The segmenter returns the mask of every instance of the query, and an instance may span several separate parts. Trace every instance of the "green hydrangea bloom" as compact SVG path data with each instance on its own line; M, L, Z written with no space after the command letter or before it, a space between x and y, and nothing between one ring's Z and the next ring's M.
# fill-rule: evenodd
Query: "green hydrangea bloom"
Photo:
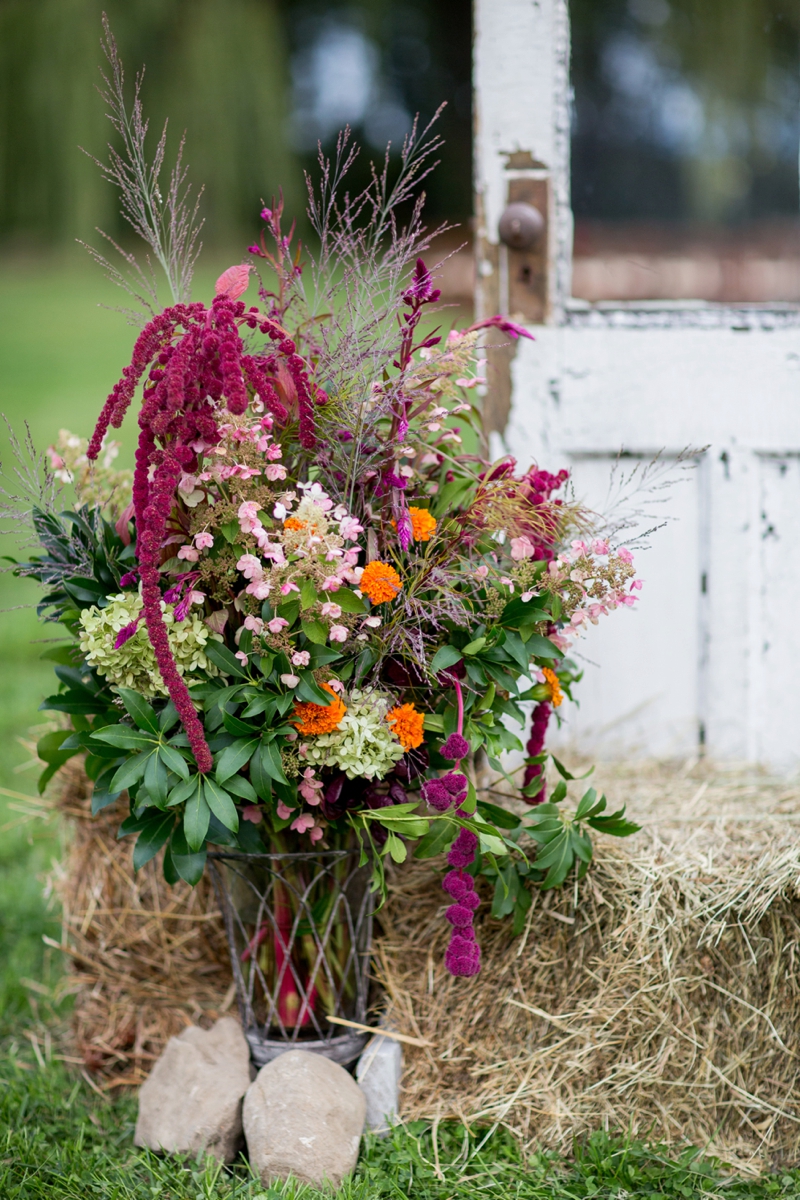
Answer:
M143 603L140 594L128 592L110 597L108 606L101 610L94 606L81 612L80 619L82 630L79 635L81 650L87 662L111 683L129 688L148 698L167 694L143 620L139 624L136 633L117 649L113 646L120 631L138 618L142 611ZM214 677L219 672L205 655L204 649L209 639L215 637L198 616L190 614L181 622L174 621L174 606L161 603L170 646L178 671L185 677L201 671Z
M382 779L404 754L404 749L386 722L386 715L392 704L391 698L372 688L352 690L347 698L347 712L336 729L330 733L317 736L308 743L307 760L322 766L337 766L351 778Z

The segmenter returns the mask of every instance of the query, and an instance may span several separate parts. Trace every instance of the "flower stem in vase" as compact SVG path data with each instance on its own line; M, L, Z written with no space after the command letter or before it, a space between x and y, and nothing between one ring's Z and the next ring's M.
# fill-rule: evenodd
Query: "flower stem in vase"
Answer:
M282 882L276 879L274 891L275 930L274 937L276 976L278 980L278 1018L286 1029L309 1023L310 1017L307 1004L303 1005L303 1011L300 1013L301 1001L291 970L292 910L287 891Z

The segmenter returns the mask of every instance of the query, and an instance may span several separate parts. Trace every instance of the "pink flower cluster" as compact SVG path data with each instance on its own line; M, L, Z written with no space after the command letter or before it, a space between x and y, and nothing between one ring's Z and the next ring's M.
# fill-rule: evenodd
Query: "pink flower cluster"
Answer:
M157 315L137 337L131 362L105 402L87 451L90 461L98 457L109 425L119 428L145 370L150 368L139 418L140 431L133 488L133 501L137 531L137 548L145 620L162 679L178 711L200 771L209 772L213 761L187 688L174 664L161 611L161 554L177 488L184 477L197 471L199 454L214 450L224 437L216 415L223 400L232 415L242 416L250 403L249 387L277 420L286 421L296 411L302 445L309 450L315 446L313 405L328 398L309 378L308 369L295 344L278 323L236 299L247 283L233 267L218 280L217 294L209 310L201 304L176 305ZM242 324L267 336L275 348L259 357L246 354L239 330ZM276 380L286 378L288 406L279 399ZM195 562L199 546L183 548L183 558Z

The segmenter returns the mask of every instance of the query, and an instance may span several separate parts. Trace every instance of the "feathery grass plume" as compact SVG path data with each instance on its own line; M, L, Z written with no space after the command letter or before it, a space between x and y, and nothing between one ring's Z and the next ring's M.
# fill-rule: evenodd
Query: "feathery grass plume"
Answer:
M104 35L102 47L110 69L110 76L101 70L104 87L98 90L107 108L107 115L122 142L122 153L109 143L106 164L86 152L101 170L105 179L118 189L124 219L149 247L166 276L173 304L189 303L194 267L202 245L197 240L203 223L199 218L200 190L194 200L187 182L187 169L183 163L185 135L181 138L174 167L170 174L166 194L162 194L160 179L165 159L167 128L166 121L151 160L144 147L150 123L144 118L141 97L144 68L136 75L133 104L129 112L125 97L123 67L107 16L104 12L102 18ZM134 256L124 250L106 234L98 230L122 257L129 269L126 275L90 246L85 247L105 270L108 278L128 291L152 318L160 309L156 277L148 255L146 271L140 266ZM142 324L141 316L131 313Z

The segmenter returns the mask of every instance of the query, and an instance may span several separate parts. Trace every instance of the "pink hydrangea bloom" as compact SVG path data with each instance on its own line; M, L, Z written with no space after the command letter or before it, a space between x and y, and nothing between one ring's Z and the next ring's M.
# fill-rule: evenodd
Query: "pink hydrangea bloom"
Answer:
M329 634L330 642L343 643L347 640L348 634L346 627L339 625L333 625L330 629Z
M274 617L266 624L271 633L276 634L280 633L282 629L288 627L289 622L285 619L278 616Z
M178 550L177 557L180 559L191 562L196 562L199 558L199 554L198 550L191 546L184 545Z
M206 531L201 531L195 535L195 546L199 549L203 549L212 548L214 544L214 539L212 535Z

